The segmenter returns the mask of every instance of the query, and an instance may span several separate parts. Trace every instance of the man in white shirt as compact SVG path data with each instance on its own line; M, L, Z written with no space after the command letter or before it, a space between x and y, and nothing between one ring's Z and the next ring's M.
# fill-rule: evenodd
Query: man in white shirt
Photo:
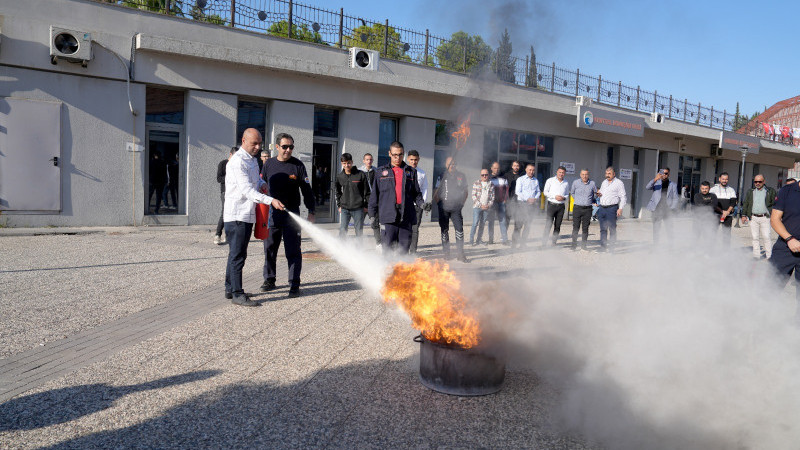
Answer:
M518 207L515 219L515 225L512 237L512 248L516 246L524 249L536 208L538 207L538 200L541 194L539 188L538 181L535 176L535 166L532 164L528 164L525 169L525 175L516 180L515 193Z
M430 204L427 197L428 191L428 182L426 172L418 166L420 159L419 154L417 150L410 150L408 153L408 164L417 171L417 178L420 190L422 192L423 202L423 207L416 207L417 222L412 227L412 234L409 252L413 254L416 253L419 233L419 227L423 218L424 211L430 211Z
M722 239L725 244L730 244L732 224L732 213L737 201L736 191L732 188L728 186L729 176L727 172L722 172L718 179L719 182L712 187L709 192L715 195L717 203L714 209L719 216L719 221L722 228Z
M225 232L229 245L229 254L226 268L225 287L225 298L232 299L232 303L243 306L258 306L256 302L249 300L245 294L242 285L242 272L247 255L247 249L255 220L255 203L267 204L278 210L284 210L283 202L264 194L267 185L260 177L256 157L261 150L262 138L259 131L253 128L244 130L241 146L226 164L225 191L225 199L223 217Z
M509 183L507 179L500 174L500 163L496 161L491 164L491 170L490 181L492 182L495 192L495 197L493 207L489 212L488 225L489 244L494 244L494 222L497 218L499 225L502 245L510 245L507 234L508 223L506 213L506 202L509 196Z
M548 179L545 183L543 194L547 198L546 215L546 221L542 239L542 247L547 246L547 240L549 236L551 227L553 227L552 245L555 245L560 234L560 228L563 218L565 210L565 203L569 194L569 183L564 179L566 172L565 167L559 166L556 172L556 176Z
M616 225L617 219L621 214L626 203L626 194L623 182L615 177L615 171L613 167L608 167L605 172L606 177L596 195L599 199L599 203L600 207L597 214L600 227L600 251L607 251L609 247L609 241L613 247L616 242Z

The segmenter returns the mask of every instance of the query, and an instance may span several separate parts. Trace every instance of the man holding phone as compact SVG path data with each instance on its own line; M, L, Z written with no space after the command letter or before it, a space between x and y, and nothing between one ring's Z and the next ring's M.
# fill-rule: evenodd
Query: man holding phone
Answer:
M653 235L654 243L658 243L660 239L659 230L663 223L666 228L666 232L669 240L672 241L673 237L673 233L672 214L678 205L679 201L677 189L677 185L669 181L670 171L669 167L659 170L655 178L648 183L645 189L653 191L647 209L652 212L653 226Z

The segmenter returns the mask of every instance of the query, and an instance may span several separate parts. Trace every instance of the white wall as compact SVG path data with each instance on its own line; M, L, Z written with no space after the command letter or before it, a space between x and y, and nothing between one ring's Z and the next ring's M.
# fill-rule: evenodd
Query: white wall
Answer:
M428 195L426 201L430 203L432 194L434 181L429 178L433 176L434 152L435 128L436 123L434 120L411 117L404 117L399 120L399 129L400 141L404 144L407 159L408 152L413 149L418 151L420 155L420 161L418 167L424 171L428 177Z
M348 109L341 109L339 116L339 141L342 153L347 152L351 154L356 165L361 166L365 154L370 152L373 156L373 165L377 164L378 158L378 149L380 114L376 112L372 112Z

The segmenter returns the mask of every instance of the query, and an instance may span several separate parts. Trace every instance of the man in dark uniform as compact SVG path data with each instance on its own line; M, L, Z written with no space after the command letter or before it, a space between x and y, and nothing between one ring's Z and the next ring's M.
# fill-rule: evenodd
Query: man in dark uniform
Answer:
M227 158L219 162L217 172L217 180L221 188L221 194L222 208L215 234L214 240L213 242L218 245L226 244L226 238L221 237L224 226L224 222L223 217L224 213L225 193L225 186L226 168L227 164L238 149L238 147L232 147Z
M772 209L770 220L771 225L779 237L773 246L770 261L777 270L788 278L794 272L796 282L800 284L800 182L784 185L778 192L777 199ZM795 314L795 319L800 321L800 287L796 287L796 297L798 301L798 308Z
M516 218L517 204L516 192L515 192L517 180L521 177L525 176L525 171L521 169L520 162L515 160L511 165L511 171L504 174L504 177L508 180L509 192L509 196L506 202L506 229L510 228L512 218L515 222L515 228L517 220Z
M465 175L461 172L456 170L456 164L452 157L446 157L446 172L437 180L432 200L437 203L442 244L445 259L451 259L449 237L449 223L452 219L455 230L455 236L458 254L458 260L465 263L469 262L466 258L464 252L464 239L462 210L469 193L469 187Z
M288 275L290 287L289 296L299 296L300 276L302 266L301 243L301 231L299 225L288 216L287 210L299 215L301 191L305 205L308 210L308 220L314 223L315 201L304 164L292 155L295 140L289 134L281 133L276 136L276 157L268 159L263 166L260 177L268 183L269 195L279 200L284 204L286 211L270 208L269 226L269 237L264 241L265 261L263 272L264 280L260 291L269 291L275 288L277 254L282 238L284 242L284 249L288 264Z
M400 142L394 141L389 147L390 164L379 167L373 180L369 202L369 213L373 220L379 220L382 227L381 233L383 253L387 254L395 244L399 244L401 253L408 253L411 243L412 227L416 222L416 208L421 208L423 204L422 194L419 187L416 170L403 161L404 147Z
M363 158L363 162L364 164L361 169L363 171L368 175L368 187L370 191L368 195L371 195L371 187L374 181L376 169L373 166L373 157L371 153L366 153ZM381 245L380 224L377 218L373 217L370 224L376 245L379 249Z

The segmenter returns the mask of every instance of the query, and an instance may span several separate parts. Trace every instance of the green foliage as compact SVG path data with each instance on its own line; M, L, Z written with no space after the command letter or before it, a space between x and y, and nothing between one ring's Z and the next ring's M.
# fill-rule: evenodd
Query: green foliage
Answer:
M228 22L220 16L215 14L211 15L207 15L204 11L195 4L194 4L190 10L190 14L191 18L195 20L224 26L228 24Z
M536 61L536 57L533 46L531 46L530 51L530 58L529 63L528 70L526 75L525 86L529 87L538 88L538 77Z
M438 45L435 51L436 60L441 68L448 70L469 73L488 64L491 58L492 52L492 48L478 35L470 36L461 30L452 35L449 41L445 41ZM466 47L466 66L464 55Z
M309 29L308 25L304 23L299 25L292 23L292 38L303 41L327 45L319 33ZM289 28L288 25L288 21L284 20L284 21L277 22L270 26L266 33L274 36L287 37Z
M502 81L513 83L515 82L515 62L511 55L512 55L512 44L507 29L505 29L503 34L500 39L499 46L495 54L495 58L493 66L498 78Z
M400 33L390 26L387 31L386 25L377 23L372 26L363 25L354 29L351 35L343 36L343 45L346 47L360 47L379 51L382 57L405 61L411 61L411 59L406 53L403 47L405 43L401 41ZM388 45L387 52L384 52L384 38L388 30Z

